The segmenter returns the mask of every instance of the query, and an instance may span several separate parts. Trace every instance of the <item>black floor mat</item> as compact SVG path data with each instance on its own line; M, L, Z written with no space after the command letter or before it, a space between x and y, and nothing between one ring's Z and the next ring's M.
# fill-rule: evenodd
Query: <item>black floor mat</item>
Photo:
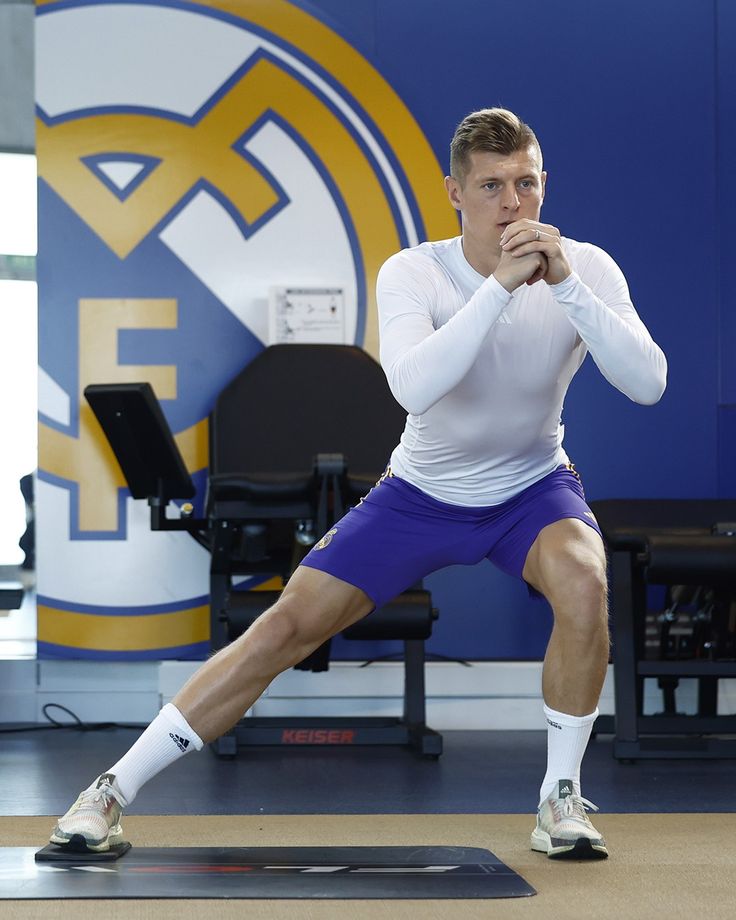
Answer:
M62 853L60 859L36 861L37 848L0 848L0 899L234 898L287 899L473 899L520 897L536 894L535 890L487 849L444 846L418 847L158 848L134 847L121 858L106 862L95 855Z

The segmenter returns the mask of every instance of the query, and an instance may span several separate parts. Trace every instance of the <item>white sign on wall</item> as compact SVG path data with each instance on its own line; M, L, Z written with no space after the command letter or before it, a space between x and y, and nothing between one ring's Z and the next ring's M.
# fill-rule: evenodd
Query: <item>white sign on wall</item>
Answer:
M342 287L272 287L270 291L269 314L269 344L297 343L302 344L349 344L346 337L345 292Z

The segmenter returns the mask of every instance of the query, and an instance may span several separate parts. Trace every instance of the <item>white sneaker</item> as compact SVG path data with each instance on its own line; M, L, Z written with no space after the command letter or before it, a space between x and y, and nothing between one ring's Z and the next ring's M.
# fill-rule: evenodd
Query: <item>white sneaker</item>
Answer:
M598 811L597 807L591 802L574 793L573 783L569 780L560 780L554 793L542 803L537 816L537 824L531 836L531 848L536 851L544 852L551 858L590 859L602 859L608 857L608 852L602 837L589 820L586 810Z
M103 852L123 841L120 817L127 803L121 794L113 787L114 774L102 774L86 789L81 793L76 801L63 817L59 819L50 838L51 843L64 846L72 850Z

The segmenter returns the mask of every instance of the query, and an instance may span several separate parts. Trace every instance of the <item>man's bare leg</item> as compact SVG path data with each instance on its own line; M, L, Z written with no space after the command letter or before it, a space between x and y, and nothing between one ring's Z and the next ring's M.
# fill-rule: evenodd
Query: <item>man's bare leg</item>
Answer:
M537 821L531 836L531 848L554 858L607 858L608 852L604 839L589 820L586 809L596 807L581 796L580 781L581 764L598 711L597 706L607 667L609 651L607 607L606 560L600 536L585 523L576 519L563 519L543 528L529 552L523 576L549 600L554 614L554 626L545 657L542 682L547 724L547 770L540 788Z
M374 605L363 591L319 570L301 566L294 573L276 604L261 616L243 635L219 652L199 668L174 698L172 702L204 742L212 741L233 727L277 675L305 658L325 641L366 615Z
M559 780L571 780L574 793L580 794L580 775L582 761L598 711L597 706L607 669L610 646L608 626L606 562L601 539L595 531L577 519L563 519L541 531L532 565L536 562L535 585L548 599L553 609L554 623L544 660L542 686L548 732L547 769L540 788L540 804L555 791Z
M606 563L602 542L597 533L581 521L570 517L543 528L529 552L523 574L524 579L543 594L551 604L554 615L554 625L545 656L542 682L545 703L552 709L576 716L585 716L596 708L607 670L610 645L608 626Z
M123 809L133 801L140 787L184 754L199 749L234 726L277 674L302 660L327 639L367 614L374 605L364 592L328 574L303 566L294 573L276 604L259 618L240 638L211 658L195 673L170 704L166 705L128 751L106 772L93 781L56 825L50 837L52 843L73 848L83 845L88 850L102 852L119 844L123 840L120 819Z

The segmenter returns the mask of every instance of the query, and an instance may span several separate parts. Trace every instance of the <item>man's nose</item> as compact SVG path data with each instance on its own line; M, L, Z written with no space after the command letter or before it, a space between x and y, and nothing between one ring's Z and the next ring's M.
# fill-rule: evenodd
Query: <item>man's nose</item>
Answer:
M511 185L504 188L502 203L503 207L510 210L514 210L518 209L520 202L515 185Z

